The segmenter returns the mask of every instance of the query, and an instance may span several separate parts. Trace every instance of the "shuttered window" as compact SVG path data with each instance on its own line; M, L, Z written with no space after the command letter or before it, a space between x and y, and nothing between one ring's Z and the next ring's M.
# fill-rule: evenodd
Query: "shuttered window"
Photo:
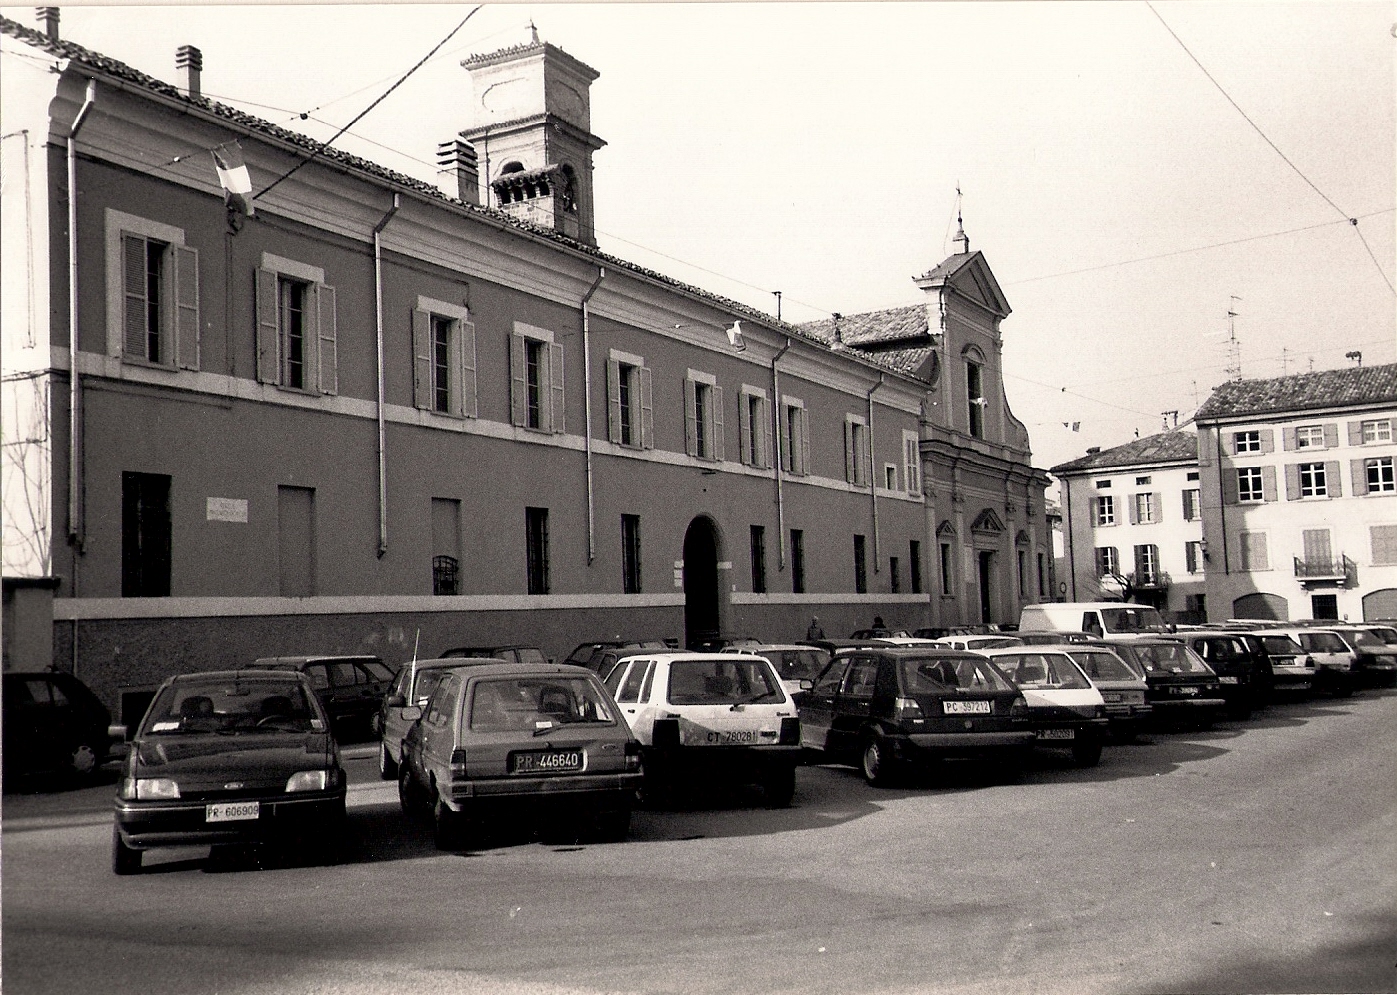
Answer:
M612 350L607 367L608 440L615 444L632 448L653 448L653 398L652 375L641 357Z
M419 409L459 417L475 417L477 412L476 350L475 329L464 307L420 297L411 317L414 358L414 404Z
M263 253L262 265L255 273L257 364L257 380L288 389L330 395L338 394L337 309L335 288L325 284L323 270Z
M712 375L690 370L684 382L686 449L688 455L704 460L721 461L725 459L725 440L723 410L723 389L717 386Z
M922 480L920 454L920 439L917 432L903 430L903 455L904 477L908 494L914 496L919 496L922 492Z
M1241 532L1240 537L1241 569L1245 571L1262 571L1270 569L1268 551L1267 536L1266 532Z
M870 485L872 476L871 455L867 423L862 417L854 415L846 415L844 426L845 480L855 486L866 487Z
M738 414L739 420L740 459L743 464L759 468L771 467L771 428L768 402L766 392L760 388L744 386L741 392Z
M810 474L810 450L808 420L808 413L802 400L784 396L781 400L783 411L781 422L782 440L782 469L793 475L801 476Z
M552 333L542 329L524 328L517 323L510 344L510 397L511 423L516 426L556 434L565 432L563 346L552 341Z
M199 299L197 250L124 230L120 235L122 287L122 355L124 359L186 369L199 369Z
M1372 551L1372 564L1377 565L1392 565L1397 564L1397 525L1376 525L1370 527L1370 535Z

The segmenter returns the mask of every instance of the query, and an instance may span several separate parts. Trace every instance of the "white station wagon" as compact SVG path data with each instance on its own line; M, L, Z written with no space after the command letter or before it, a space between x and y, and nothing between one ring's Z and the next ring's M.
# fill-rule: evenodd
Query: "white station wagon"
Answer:
M642 653L619 660L605 682L640 744L646 791L652 801L665 795L699 770L716 771L741 783L761 784L769 807L789 806L795 787L795 769L800 756L800 732L796 706L767 658L740 653Z

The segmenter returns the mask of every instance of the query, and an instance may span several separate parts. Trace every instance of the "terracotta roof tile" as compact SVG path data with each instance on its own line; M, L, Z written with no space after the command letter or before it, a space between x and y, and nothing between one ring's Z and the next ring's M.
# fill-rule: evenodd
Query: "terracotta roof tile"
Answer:
M930 334L926 304L910 306L844 316L838 319L840 338L847 346L864 347L877 343L922 339ZM826 342L834 342L835 318L800 324L798 327L806 334Z
M1143 438L1097 453L1091 453L1072 461L1051 467L1049 472L1059 475L1092 470L1197 460L1197 434L1192 431L1176 430Z
M1299 374L1269 379L1230 381L1216 388L1195 415L1196 420L1216 420L1226 417L1328 408L1375 403L1397 403L1397 363L1378 366L1347 368Z

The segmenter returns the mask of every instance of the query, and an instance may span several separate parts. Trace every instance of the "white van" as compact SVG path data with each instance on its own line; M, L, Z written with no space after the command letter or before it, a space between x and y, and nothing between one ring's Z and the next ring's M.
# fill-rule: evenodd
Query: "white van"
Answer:
M1082 631L1098 637L1156 634L1172 631L1157 610L1151 606L1116 602L1067 602L1035 604L1023 607L1019 623L1019 632L1058 631L1063 632Z

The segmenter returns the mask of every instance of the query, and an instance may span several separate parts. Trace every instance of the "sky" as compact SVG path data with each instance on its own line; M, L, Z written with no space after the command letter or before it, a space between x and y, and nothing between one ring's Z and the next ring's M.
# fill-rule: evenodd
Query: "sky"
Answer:
M594 156L597 241L602 250L765 311L799 322L919 303L913 279L950 254L958 208L972 248L983 251L1013 310L1002 326L1005 388L1013 411L1029 428L1034 465L1045 468L1188 420L1237 359L1247 379L1338 367L1397 362L1394 163L1394 6L1384 2L1120 3L641 3L483 6L424 64L335 144L386 166L432 182L436 145L469 125L465 57L528 41L530 30L601 72L591 89L592 131L609 143ZM442 41L474 8L461 5L63 6L61 35L173 83L176 48L189 43L202 49L204 95L324 140L360 113ZM3 8L6 16L33 25L34 7Z

